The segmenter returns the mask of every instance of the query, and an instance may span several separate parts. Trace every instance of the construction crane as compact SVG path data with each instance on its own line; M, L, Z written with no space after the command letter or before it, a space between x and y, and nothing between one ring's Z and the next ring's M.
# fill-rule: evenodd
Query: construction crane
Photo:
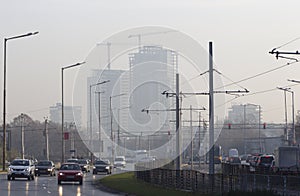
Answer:
M114 43L110 42L100 42L102 43L97 43L97 46L103 45L107 47L107 67L109 71L111 68L111 45L133 45L129 43L122 43L112 42Z
M169 30L169 31L153 32L146 33L134 34L129 35L128 38L130 38L137 37L138 39L139 52L141 49L141 40L142 36L148 36L161 34L165 34L171 32L177 32L174 30Z

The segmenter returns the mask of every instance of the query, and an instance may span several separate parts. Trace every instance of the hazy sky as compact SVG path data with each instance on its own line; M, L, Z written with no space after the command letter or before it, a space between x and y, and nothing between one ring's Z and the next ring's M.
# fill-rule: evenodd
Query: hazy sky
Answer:
M153 0L149 1L139 0L112 0L108 1L94 0L8 0L10 1L0 0L1 4L0 21L1 52L3 50L3 38L34 31L40 31L38 35L21 39L9 41L7 47L7 114L8 120L21 113L27 113L35 119L40 120L49 115L48 108L61 100L60 79L60 67L83 61L96 44L113 34L129 28L152 25L169 27L190 35L207 49L209 40L214 42L214 58L219 70L227 77L234 81L238 81L285 64L289 61L282 59L278 60L268 53L272 48L277 47L300 36L300 28L298 17L300 2L295 0L267 0L263 1L253 0L228 0L224 1L212 0L191 0L187 1L179 0ZM264 121L284 122L284 99L282 91L275 90L264 93L255 93L293 84L286 79L293 79L300 80L300 62L264 75L238 84L250 90L249 95L235 99L233 103L252 103L262 105ZM65 72L66 89L65 105L71 105L72 99L72 86L76 69ZM280 49L294 51L300 49L300 39ZM3 66L0 66L1 91L0 118L2 122L3 80ZM291 87L295 92L295 108L299 110L300 90L299 86ZM227 86L226 90L241 89L237 86ZM290 95L288 96L289 115L291 111ZM3 65L3 51L0 57L1 65ZM223 79L224 84L231 83L228 79Z

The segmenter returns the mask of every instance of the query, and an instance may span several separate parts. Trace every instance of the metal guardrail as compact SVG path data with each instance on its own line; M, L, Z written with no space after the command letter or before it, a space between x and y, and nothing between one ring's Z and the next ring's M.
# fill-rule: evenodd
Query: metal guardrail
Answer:
M215 193L220 194L231 191L247 191L266 190L275 192L279 194L286 195L300 195L300 176L286 176L276 175L254 174L245 173L233 174L219 174L211 175L194 170L179 170L156 168L158 169L144 170L141 166L137 166L136 170L135 175L137 179L153 184L166 188L203 193Z

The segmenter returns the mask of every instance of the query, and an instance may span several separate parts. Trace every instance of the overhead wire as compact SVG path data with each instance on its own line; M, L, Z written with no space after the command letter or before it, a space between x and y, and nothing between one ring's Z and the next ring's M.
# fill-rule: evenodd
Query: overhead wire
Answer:
M279 46L280 47L276 47L272 50L275 50L283 47L299 39L300 39L300 37L298 37L286 43Z
M274 68L260 73L246 78L242 79L238 81L227 84L224 85L216 88L217 89L223 88L229 86L233 85L233 84L237 85L239 83L255 78L269 73L280 69L291 65L296 63L300 63L297 61L293 61L295 62L289 62L285 64Z

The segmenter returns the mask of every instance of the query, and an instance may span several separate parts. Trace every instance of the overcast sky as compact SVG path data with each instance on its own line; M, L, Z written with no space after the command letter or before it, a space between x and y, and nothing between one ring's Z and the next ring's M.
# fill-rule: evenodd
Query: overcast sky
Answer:
M267 0L263 1L255 0L228 0L224 1L212 0L191 0L187 1L179 0L153 0L149 1L139 0L112 0L108 1L94 0L8 0L10 1L0 0L1 4L0 20L1 28L0 34L2 52L3 50L3 38L34 31L40 31L38 35L8 42L7 49L7 116L9 120L21 113L27 113L35 119L40 120L49 115L49 106L61 101L60 86L60 67L83 61L96 44L113 34L130 28L151 25L169 27L187 34L200 43L206 49L209 41L213 41L215 62L222 74L234 81L238 81L286 64L289 60L277 59L268 53L271 49L286 43L300 36L300 28L298 17L300 2L295 0ZM265 93L257 93L281 86L292 85L287 79L300 79L300 63L296 63L268 74L238 83L250 91L249 95L238 98L232 102L240 104L248 103L259 104L263 109L263 121L270 122L284 122L284 101L283 92L278 90L269 91ZM65 75L66 87L65 105L72 105L72 85L77 69L69 70ZM300 49L300 39L281 48L280 50L294 51ZM300 91L299 85L291 87L295 92L295 110L299 109ZM0 107L1 111L0 118L2 122L3 80L3 66L0 69L1 82ZM289 115L291 112L291 99L288 95ZM230 90L240 88L237 86L228 86L226 90ZM3 64L3 52L0 56L1 64ZM232 82L224 79L225 84Z

